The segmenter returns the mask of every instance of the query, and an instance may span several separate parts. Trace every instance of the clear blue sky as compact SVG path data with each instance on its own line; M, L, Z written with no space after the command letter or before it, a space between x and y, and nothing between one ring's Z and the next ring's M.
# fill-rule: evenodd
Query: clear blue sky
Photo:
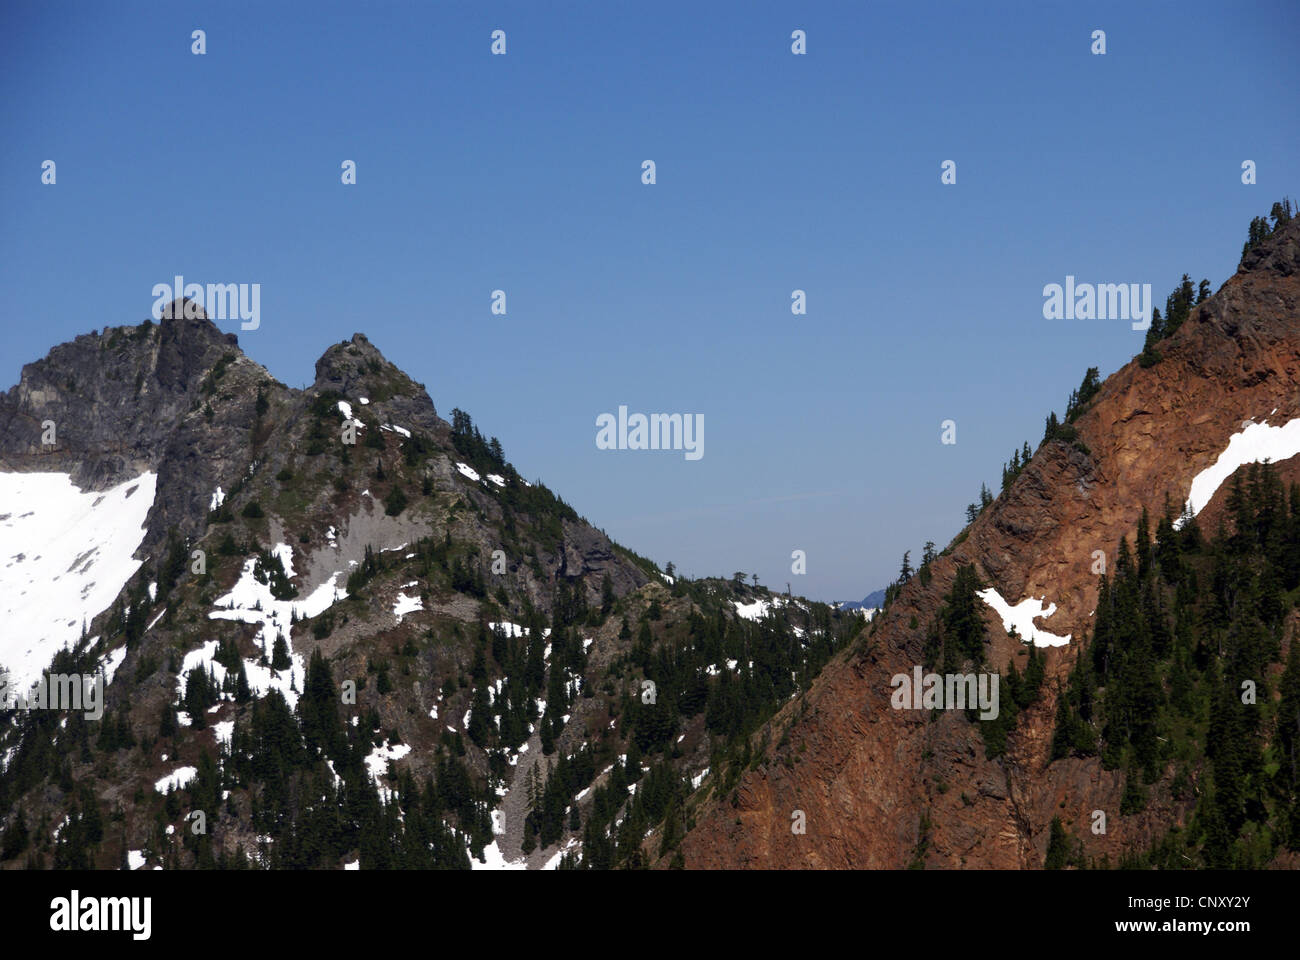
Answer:
M1142 346L1125 321L1044 321L1042 287L1072 274L1084 281L1152 283L1158 305L1185 271L1218 285L1232 273L1250 218L1300 187L1297 3L571 3L4 3L0 9L0 385L16 383L22 365L82 331L146 318L154 284L172 279L262 284L262 329L239 335L244 349L292 387L309 383L322 350L359 330L428 389L441 414L463 407L527 477L539 477L620 542L693 575L757 572L765 584L822 599L858 598L894 577L903 550L946 541L963 525L963 508L1024 439L1032 443L1090 364L1110 374ZM633 411L703 413L706 456L597 450L595 418L623 403ZM957 420L958 444L940 445L940 421ZM807 30L808 55L790 54L792 29ZM807 290L808 316L791 316L793 289ZM507 291L507 316L490 314L490 291ZM792 550L807 551L807 576L790 575ZM507 55L490 56L490 33L507 31ZM341 161L357 161L358 185L340 184ZM957 161L957 185L940 185L941 161ZM1244 159L1258 163L1258 186L1240 184ZM1093 29L1106 30L1107 55L1089 54ZM192 56L190 32L206 30L207 55ZM45 159L57 161L57 185L40 184ZM644 159L658 164L654 187L639 179Z

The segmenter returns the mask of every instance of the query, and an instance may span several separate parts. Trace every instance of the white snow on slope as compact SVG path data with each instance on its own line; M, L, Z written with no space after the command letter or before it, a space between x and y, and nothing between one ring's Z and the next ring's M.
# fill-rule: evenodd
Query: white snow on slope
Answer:
M487 474L487 479L499 487L504 487L506 484L505 478L500 475L496 474Z
M171 774L158 780L155 784L155 790L159 793L166 793L173 789L182 789L197 776L197 767L189 766L184 766L179 768Z
M1034 619L1039 617L1046 618L1053 615L1057 608L1053 602L1044 610L1043 599L1026 598L1013 607L1005 601L996 589L990 588L977 592L977 595L996 611L1002 620L1004 628L1009 631L1014 627L1019 638L1024 642L1030 642L1039 647L1061 646L1070 643L1071 635L1062 636L1048 632L1034 625Z
M498 841L494 839L491 843L486 845L483 852L484 862L479 861L470 853L470 864L472 870L527 870L527 864L526 859L522 857L516 860L507 860L499 849ZM505 821L503 811L498 809L490 812L493 834L499 837L505 833Z
M509 622L490 622L488 625L489 631L496 632L499 628L506 637L513 638L528 636L530 631L521 625ZM551 633L551 628L544 628L542 632L542 638L545 639L549 637Z
M411 747L407 744L390 744L386 742L382 745L373 748L364 761L370 776L376 783L387 774L390 762L400 759L410 753Z
M410 613L423 610L423 605L422 600L418 597L408 597L403 593L399 592L396 598L393 611L399 625L405 616Z
M1276 463L1300 454L1300 417L1276 428L1265 423L1249 423L1243 430L1229 438L1228 446L1211 466L1202 471L1193 480L1188 499L1192 514L1196 515L1208 504L1218 489L1237 469L1246 464L1268 460ZM1184 524L1181 516L1174 524L1175 529L1180 529Z
M507 861L499 849L498 842L495 840L484 847L483 855L485 862L481 862L470 855L470 865L472 870L527 870L527 861L522 858L516 861Z
M82 492L65 473L0 473L0 623L0 661L9 669L13 686L24 689L37 680L58 650L79 640L82 626L109 607L142 563L132 557L143 539L145 522L156 493L156 474L148 473L103 492Z
M217 599L208 617L261 625L257 639L268 659L272 656L276 637L282 633L288 643L291 636L291 617L295 611L299 619L315 617L337 602L347 597L346 591L338 582L343 576L343 572L336 572L308 596L283 601L273 598L269 585L258 582L254 575L255 557L245 561L240 579L229 593ZM273 687L278 688L291 708L297 704L298 694L291 689L293 676L297 677L299 690L305 680L305 660L290 645L292 669L278 672L258 665L256 660L245 659L245 670L250 687L259 697ZM219 683L224 676L224 667L211 661L216 649L216 641L210 641L199 649L186 655L180 685L183 696L184 673L195 666L202 665L213 670ZM271 551L282 560L288 577L294 577L292 547L281 543Z
M214 736L217 742L228 747L231 745L233 737L234 721L230 720L216 723L212 725Z
M579 845L577 838L571 838L565 846L559 850L543 865L542 870L557 870L561 860L565 854L570 852Z
M411 437L411 432L407 429L394 424L383 424L380 429L398 433L403 436L409 438Z
M363 429L365 425L360 421L353 418L352 407L347 401L340 400L338 403L338 409L344 416L347 421L351 421L357 429Z
M142 850L130 850L128 853L128 866L130 870L137 870L143 867L146 862L146 858Z
M219 484L213 492L210 502L209 511L215 511L223 505L226 495Z
M463 476L474 481L480 481L480 476L474 469L463 463L456 463L457 469Z
M763 619L772 609L782 606L786 601L780 597L774 597L769 600L760 598L749 604L744 604L738 601L733 601L739 616L748 620L757 621Z
M104 682L105 686L111 684L118 668L124 660L127 652L127 648L125 644L105 655L100 661L99 666L105 677Z

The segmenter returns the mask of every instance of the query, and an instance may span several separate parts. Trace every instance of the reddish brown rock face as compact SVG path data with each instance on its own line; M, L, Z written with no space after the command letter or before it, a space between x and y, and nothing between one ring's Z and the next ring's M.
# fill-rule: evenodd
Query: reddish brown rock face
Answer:
M1168 497L1178 511L1196 475L1215 462L1247 419L1280 425L1300 416L1300 223L1295 220L1245 257L1239 271L1160 347L1165 360L1145 370L1134 360L1110 377L1075 426L1088 453L1060 441L1043 445L1007 492L980 515L963 541L934 563L928 587L913 577L869 637L831 662L807 694L787 706L774 722L765 764L745 775L735 792L707 799L681 847L687 868L904 868L918 856L930 868L1039 868L1044 862L1052 818L1058 815L1092 858L1143 849L1187 814L1187 804L1169 800L1168 773L1140 815L1119 817L1124 772L1103 770L1097 757L1048 762L1059 688L1090 636L1097 595L1094 550L1113 560L1120 537L1131 536L1144 506L1158 519ZM960 564L969 564L1012 605L1030 596L1058 606L1038 627L1073 638L1067 646L1046 649L1047 678L1041 699L1021 715L1004 757L988 761L980 732L962 713L891 709L891 679L921 663L925 628L936 614ZM986 606L991 665L1025 664L1025 646L1004 633L1000 619ZM1227 484L1202 512L1202 529L1212 530ZM1088 828L1097 809L1106 813L1106 834L1094 835ZM1296 457L1282 468L1285 482L1300 476ZM806 833L792 832L794 811L804 812Z

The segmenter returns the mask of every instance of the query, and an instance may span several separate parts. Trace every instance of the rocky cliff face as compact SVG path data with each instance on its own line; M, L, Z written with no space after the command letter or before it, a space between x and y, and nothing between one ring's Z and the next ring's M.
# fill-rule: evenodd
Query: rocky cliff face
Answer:
M159 465L169 441L197 397L201 380L225 353L238 351L235 335L223 335L209 320L199 318L162 321L135 328L107 328L54 348L46 358L24 366L20 383L0 397L0 466L7 470L44 470L73 471L78 484L98 489ZM47 421L54 423L53 443L47 443Z
M1058 816L1084 839L1086 856L1117 860L1123 852L1143 849L1188 812L1167 790L1156 789L1144 813L1119 817L1123 770L1106 771L1096 757L1048 761L1057 699L1068 672L1087 645L1098 593L1097 550L1113 562L1119 539L1131 535L1144 507L1160 516L1166 497L1176 506L1187 501L1193 478L1214 463L1247 421L1283 424L1300 417L1300 225L1293 221L1245 255L1238 272L1159 347L1165 360L1147 369L1132 361L1109 378L1075 425L1082 443L1046 442L1015 481L933 565L928 587L913 577L875 625L868 640L830 664L807 694L775 720L765 763L746 775L735 792L706 803L682 846L687 867L902 867L917 861L931 867L1037 868L1043 864L1052 818ZM988 761L977 727L958 713L890 709L891 677L923 663L924 636L962 564L974 564L982 580L1013 606L1025 598L1043 598L1057 610L1034 625L1072 640L1046 650L1047 679L1042 698L1021 716L1005 757ZM1023 671L1026 646L1005 634L1001 620L985 605L983 612L991 642L988 660L998 670L1015 660ZM1098 836L1086 829L1094 810L1108 811L1108 831ZM791 832L795 810L806 815L806 833ZM1214 516L1223 487L1205 513Z
M306 444L307 406L322 393L341 398L373 394L373 403L356 411L418 433L444 455L426 468L441 482L459 488L497 522L502 512L478 485L456 470L450 425L439 417L429 395L392 364L361 334L327 349L316 365L316 381L305 393L287 388L241 351L235 334L223 334L199 309L164 311L164 320L135 327L108 328L54 348L46 358L24 366L20 383L0 397L0 471L67 473L82 490L103 490L148 471L158 474L157 492L141 553L153 554L172 530L183 539L202 535L216 491L242 490L253 476L275 475ZM607 573L620 595L646 581L635 565L618 561L607 538L576 518L565 520L563 541L539 559L544 575L528 589L541 608L550 605L550 582L556 574L585 582L594 597ZM322 497L312 524L323 532L335 519L334 505ZM465 523L463 531L486 544L491 538ZM251 497L230 502L238 510ZM259 415L259 395L267 410Z

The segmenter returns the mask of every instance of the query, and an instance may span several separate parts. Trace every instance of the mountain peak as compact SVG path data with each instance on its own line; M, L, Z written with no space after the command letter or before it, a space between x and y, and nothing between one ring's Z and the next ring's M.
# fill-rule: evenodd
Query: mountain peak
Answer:
M1238 274L1265 273L1283 277L1291 277L1300 272L1300 217L1294 217L1278 223L1275 230L1267 236L1248 246L1244 251L1238 269Z
M383 402L392 400L404 414L422 419L422 415L436 418L436 410L422 385L416 383L391 361L362 333L355 333L350 339L331 345L316 362L313 389L319 392L332 391L346 397L364 396L373 401Z

